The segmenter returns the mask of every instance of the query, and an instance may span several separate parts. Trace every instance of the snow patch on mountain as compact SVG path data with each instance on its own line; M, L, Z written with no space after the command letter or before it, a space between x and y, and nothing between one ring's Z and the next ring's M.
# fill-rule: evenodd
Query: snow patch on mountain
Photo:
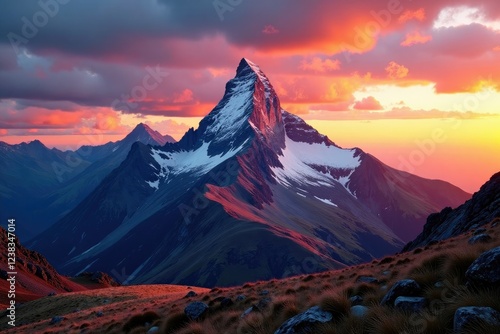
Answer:
M197 149L188 151L168 152L158 149L151 148L151 155L159 166L159 172L155 173L158 179L153 181L146 181L151 188L159 189L160 182L168 182L170 175L173 177L183 173L189 173L194 176L200 176L208 172L215 167L240 152L246 145L250 139L247 139L243 144L236 148L234 148L223 154L212 156L208 154L210 143L205 142ZM157 171L158 171L158 167L152 166Z
M319 197L315 196L314 197L322 202L327 204L330 205L337 207L339 207L336 204L327 199L323 199Z
M273 171L276 176L277 181L284 186L291 186L290 181L294 181L295 183L307 185L320 184L333 186L333 181L337 181L345 187L349 181L348 177L342 178L340 182L329 174L321 172L311 166L321 166L344 170L355 170L361 163L360 159L355 150L342 149L332 145L328 146L322 143L315 143L295 142L286 135L285 142L286 146L279 158L283 168L274 166Z

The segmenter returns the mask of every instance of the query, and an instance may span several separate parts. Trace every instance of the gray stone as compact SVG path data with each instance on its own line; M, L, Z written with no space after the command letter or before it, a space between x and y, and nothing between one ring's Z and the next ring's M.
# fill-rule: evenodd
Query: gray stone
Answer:
M375 277L369 276L360 276L359 278L358 276L357 282L372 284L377 284L380 282Z
M362 303L363 302L363 298L361 296L357 295L355 296L353 296L349 298L350 301L352 305L358 305Z
M260 296L264 296L269 295L269 291L267 290L262 290L259 294Z
M360 318L365 317L368 312L369 308L365 306L359 305L354 305L356 306L352 306L350 310L351 310L351 314L355 317Z
M242 301L246 300L246 296L244 295L239 295L236 297L236 301Z
M434 285L435 288L441 289L445 287L445 284L443 282L439 281L438 283L437 281Z
M459 333L468 328L472 328L477 325L478 322L482 322L491 325L495 326L499 326L500 331L500 313L494 309L489 307L462 307L457 309L454 316L454 332Z
M96 314L97 317L102 317L103 316L103 312L102 311L98 311Z
M188 318L192 320L196 320L198 319L206 313L209 307L205 303L201 302L193 302L189 304L188 304L184 310L184 312Z
M186 294L185 298L189 298L197 296L197 293L194 291L190 291Z
M468 243L472 245L474 244L481 243L485 243L490 241L493 239L487 234L479 234L472 237L468 240Z
M159 328L158 326L154 326L150 328L147 332L147 334L159 333L157 332L159 332Z
M319 323L325 323L331 321L333 317L331 313L321 310L321 308L317 306L311 308L305 312L297 315L291 318L284 323L276 330L274 334L293 334L306 332L311 330L312 325ZM297 331L300 330L300 332Z
M418 283L414 280L406 279L396 282L386 294L383 298L381 302L382 305L394 306L394 302L398 296L416 297L422 295L422 290Z
M256 307L252 306L250 307L244 311L242 315L241 314L240 318L243 318L247 316L255 310L255 308Z
M419 312L426 306L427 302L426 298L420 297L414 297L398 296L394 302L394 306L402 310L412 312Z
M486 232L487 232L486 228L481 227L481 228L476 229L473 233L473 235L477 235L482 234Z
M481 254L469 267L466 272L466 277L469 283L486 286L498 286L500 283L500 246L492 249Z
M233 305L234 303L232 299L230 298L223 298L225 299L221 300L220 305L222 307L229 307Z
M53 317L49 323L50 324L52 325L57 324L63 321L65 318L61 316L56 316L54 317Z
M271 303L271 298L265 298L261 300L260 300L256 306L259 310L263 310L264 309Z

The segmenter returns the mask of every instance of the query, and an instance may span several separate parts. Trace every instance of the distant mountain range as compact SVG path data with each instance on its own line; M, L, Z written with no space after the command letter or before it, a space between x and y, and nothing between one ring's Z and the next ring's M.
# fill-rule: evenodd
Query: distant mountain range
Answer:
M79 203L115 168L125 159L133 143L137 141L143 143L158 146L175 141L171 136L164 136L143 124L139 124L134 130L121 141L113 142L98 146L84 146L75 151L62 151L55 148L49 149L37 140L27 143L12 145L0 142L0 205L3 209L0 214L2 225L11 217L15 217L21 223L17 232L19 237L24 240L30 239L53 224L65 214Z
M109 155L103 153L98 160L87 159L87 165L62 187L57 187L49 197L54 208L73 208L52 226L34 238L29 247L39 250L63 273L74 274L87 270L122 273L125 283L169 283L205 286L226 286L252 281L335 268L367 261L396 251L421 231L427 215L448 206L457 206L470 198L470 194L446 182L425 179L390 167L360 149L343 149L308 125L300 118L283 110L271 83L259 67L244 58L238 66L235 78L228 82L222 100L200 123L198 129L190 129L179 142L156 147L137 141L123 149L123 156L108 162L103 160L119 151L120 146L106 148Z

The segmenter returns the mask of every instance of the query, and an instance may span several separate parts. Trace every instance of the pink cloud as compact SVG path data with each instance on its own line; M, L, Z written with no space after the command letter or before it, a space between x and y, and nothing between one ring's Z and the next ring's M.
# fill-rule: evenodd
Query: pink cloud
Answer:
M175 103L184 103L188 102L193 101L193 91L189 89L185 89L179 94L175 94L173 101Z
M369 96L359 101L356 101L353 107L356 110L382 110L383 108L379 101L374 98L373 96Z
M262 33L267 34L275 34L279 33L279 30L275 27L272 25L266 25L262 31Z
M415 31L413 32L407 33L405 39L401 44L403 46L411 46L417 44L424 44L432 40L432 36L428 35L422 35L419 31Z
M425 10L424 8L420 8L416 10L406 10L403 14L399 16L398 20L400 23L404 23L411 20L423 21L426 17Z

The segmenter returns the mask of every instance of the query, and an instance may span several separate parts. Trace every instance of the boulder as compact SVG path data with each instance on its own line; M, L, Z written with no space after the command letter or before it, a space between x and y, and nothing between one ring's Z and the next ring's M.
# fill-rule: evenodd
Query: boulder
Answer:
M420 297L416 297L398 296L394 302L394 306L402 310L414 313L418 313L419 312L426 306L427 302L426 298Z
M354 305L356 306L352 306L350 310L351 310L351 314L355 317L360 318L365 317L369 309L368 308L368 307L360 305Z
M484 243L488 242L492 240L491 236L487 235L489 234L479 234L472 237L468 240L468 243L472 245L475 244L480 243Z
M186 294L185 298L189 298L197 296L197 293L194 291L190 291Z
M150 328L147 332L147 334L159 333L159 329L160 330L158 326L154 326Z
M220 306L224 308L232 306L234 303L232 299L230 298L224 298L222 301L221 299Z
M246 296L244 295L239 295L236 297L236 301L244 301L246 298Z
M381 302L382 305L394 306L394 303L397 297L401 296L414 297L420 296L422 294L422 290L418 283L414 280L410 279L407 279L396 282L386 294L383 298Z
M205 303L201 302L193 302L189 304L188 304L184 310L184 312L189 319L193 320L197 320L204 315L207 311L209 307Z
M477 235L482 234L487 232L486 228L482 227L477 229L473 232L473 235Z
M466 277L469 283L485 286L498 286L500 283L500 246L483 253L470 265L466 272Z
M349 300L351 303L351 305L358 305L362 303L363 302L363 298L361 296L357 295L355 296L353 296L349 298Z
M477 326L480 322L495 326L499 326L500 331L500 313L494 309L489 307L471 307L462 307L456 310L454 317L454 333L460 333L468 328L473 328Z
M310 331L313 325L319 323L325 323L331 321L333 317L331 313L323 311L320 307L316 306L311 308L305 312L297 315L291 318L284 323L276 330L274 334L293 334L305 332Z

